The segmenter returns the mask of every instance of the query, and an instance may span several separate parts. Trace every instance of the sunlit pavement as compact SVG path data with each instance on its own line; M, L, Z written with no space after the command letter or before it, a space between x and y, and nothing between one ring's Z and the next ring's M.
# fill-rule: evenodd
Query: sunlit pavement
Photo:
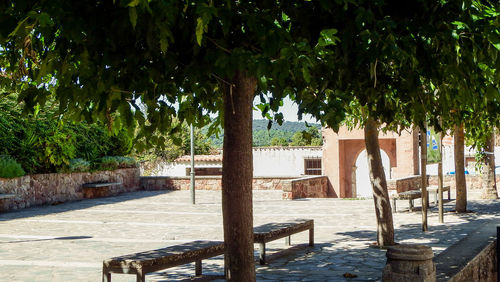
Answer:
M102 261L106 258L173 245L193 240L223 240L221 201L220 192L208 191L196 191L196 205L190 205L190 191L141 191L117 196L28 209L0 214L0 281L101 281ZM374 200L310 199L289 201L281 200L281 191L254 191L254 225L284 221L297 218L315 219L315 248L304 247L308 240L308 231L292 236L293 249L287 251L283 240L277 240L269 244L271 259L267 265L261 266L256 263L257 279L263 281L352 281L379 280L385 263L385 250L369 247L376 239ZM461 215L450 212L445 213L445 224L438 224L437 208L432 205L429 214L429 232L421 232L421 212L402 211L408 206L407 201L398 201L398 211L394 216L397 242L430 245L437 254L486 222L499 220L500 201L469 201L469 209L474 212ZM146 275L149 281L191 280L194 275L194 263ZM223 256L203 261L204 281L223 274ZM135 275L112 274L113 281L135 281ZM445 203L445 210L453 211L455 201ZM351 273L354 278L343 278ZM418 200L416 206L421 206Z

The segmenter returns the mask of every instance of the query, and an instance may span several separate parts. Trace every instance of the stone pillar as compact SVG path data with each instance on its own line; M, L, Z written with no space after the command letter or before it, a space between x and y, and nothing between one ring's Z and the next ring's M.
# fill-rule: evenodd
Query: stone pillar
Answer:
M433 258L433 253L431 247L422 245L404 244L389 247L386 254L387 258L387 262L383 274L383 281L389 281L400 282L407 281L432 282L436 281L436 267L432 260Z

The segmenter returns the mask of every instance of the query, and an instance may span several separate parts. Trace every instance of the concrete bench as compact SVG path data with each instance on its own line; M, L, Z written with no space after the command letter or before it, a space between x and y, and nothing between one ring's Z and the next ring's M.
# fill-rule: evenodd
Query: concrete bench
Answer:
M289 237L293 234L304 231L309 230L309 246L314 246L314 220L309 220L300 219L282 223L271 223L259 226L254 228L254 243L259 243L259 262L262 266L266 261L266 257L265 244L271 241L273 241L281 238L285 238L285 243L289 246L291 242Z
M123 183L119 182L96 182L94 183L88 183L82 184L82 190L84 198L88 198L101 197L108 196L110 187L116 185L120 185Z
M396 201L399 200L408 200L409 202L409 210L412 212L414 208L414 199L421 198L421 191L419 190L409 190L411 191L407 191L399 193L393 196L392 195L393 210L395 214L397 211Z
M9 199L16 197L16 194L0 194L0 200Z
M136 274L137 281L145 282L145 274L189 263L195 262L195 273L197 277L202 274L201 260L224 254L224 242L218 241L194 241L187 243L159 249L136 253L107 259L103 261L103 281L111 282L111 273Z

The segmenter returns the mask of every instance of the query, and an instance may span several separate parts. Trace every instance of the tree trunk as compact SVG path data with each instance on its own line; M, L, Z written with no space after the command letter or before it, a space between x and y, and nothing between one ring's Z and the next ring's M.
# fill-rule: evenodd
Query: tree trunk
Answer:
M427 159L427 137L426 126L420 130L421 140L421 144L420 149L421 147L421 189L422 211L422 231L424 232L428 231L427 216L428 199L427 194L427 175L426 171Z
M481 197L484 199L497 199L498 197L496 188L495 169L495 160L494 156L495 140L495 136L493 132L488 139L484 150L486 153L483 160L482 173L482 193Z
M462 213L467 211L467 196L466 185L464 161L464 130L463 125L456 125L454 131L454 147L455 169L456 193L456 212Z
M372 184L377 223L377 242L378 246L387 246L394 245L394 230L391 206L388 193L386 180L381 158L378 137L378 130L376 122L371 118L369 118L365 126L365 143L367 152L368 162L370 173L370 179Z
M248 76L245 72L237 72L232 81L234 86L224 85L224 134L223 157L222 190L222 200L225 252L226 280L231 281L255 281L255 270L253 240L252 180L253 176L252 141L252 108L253 98L256 87L256 79Z

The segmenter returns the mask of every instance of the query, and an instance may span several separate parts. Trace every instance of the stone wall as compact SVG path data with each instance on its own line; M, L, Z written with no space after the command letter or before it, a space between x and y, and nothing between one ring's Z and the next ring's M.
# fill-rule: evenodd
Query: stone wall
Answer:
M156 176L144 176L140 178L140 187L144 190L190 190L190 177L178 177ZM297 178L295 177L255 177L253 180L253 190L282 190L287 181ZM195 181L195 186L197 190L221 190L222 184L222 176L196 176Z
M467 194L468 198L477 199L481 197L481 193L482 179L481 175L466 175ZM451 191L456 191L455 175L443 175L443 186L450 186ZM429 185L438 185L438 178L435 174L429 177ZM497 189L500 189L500 175L496 175Z
M13 210L38 205L62 203L63 202L83 199L82 184L94 182L119 182L123 184L110 187L109 195L125 192L136 191L139 187L139 168L130 168L111 171L107 171L78 173L63 173L41 174L27 175L19 178L7 179L0 178L0 193L9 194L16 194L14 198L2 200L3 204L3 210Z
M301 198L328 198L328 176L313 176L311 177L304 177L299 179L291 180L286 183L283 188L283 199L287 199L289 200Z
M496 240L495 242L490 243L459 272L447 281L456 282L464 282L473 281L492 282L497 281L498 270L496 268L497 263L496 258Z

